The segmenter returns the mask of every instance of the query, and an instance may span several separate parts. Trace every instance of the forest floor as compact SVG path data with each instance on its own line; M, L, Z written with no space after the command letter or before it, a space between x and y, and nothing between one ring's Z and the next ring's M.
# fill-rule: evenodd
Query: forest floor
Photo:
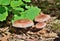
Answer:
M35 29L31 28L33 29L31 30L26 31L26 29L21 29L12 27L10 24L7 24L11 22L7 22L7 23L6 27L5 25L2 25L6 23L1 23L0 34L0 41L60 41L60 2L58 1L51 1L53 2L49 1L33 1L33 3L31 4L38 6L40 9L41 7L42 12L45 14L47 14L51 16L52 20L50 22L46 22L48 23L46 27L40 30Z

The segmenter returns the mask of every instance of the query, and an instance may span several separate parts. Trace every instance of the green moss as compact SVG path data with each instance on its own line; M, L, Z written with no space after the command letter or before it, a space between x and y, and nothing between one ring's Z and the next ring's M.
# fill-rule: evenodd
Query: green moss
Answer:
M51 27L51 31L52 30L55 32L60 33L60 20L54 20L51 25L52 25Z

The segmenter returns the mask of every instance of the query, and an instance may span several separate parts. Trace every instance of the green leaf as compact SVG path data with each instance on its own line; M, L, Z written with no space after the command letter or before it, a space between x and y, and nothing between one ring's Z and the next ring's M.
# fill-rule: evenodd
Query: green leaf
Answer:
M15 13L13 20L12 18L12 24L15 20L24 19L24 16L16 15Z
M42 10L36 7L33 7L29 9L22 13L24 16L25 14L25 18L29 19L34 20L34 19L41 11Z
M25 5L26 10L27 9L32 8L29 6Z
M24 9L20 7L16 7L15 9L14 7L14 10L19 11L24 11Z
M0 0L0 5L9 5L10 4L10 0Z
M31 2L31 0L22 0L26 2Z
M3 0L0 0L0 6L2 1Z
M0 13L0 21L2 21L6 20L6 19L8 15L7 8L5 7L3 7L7 10L3 13ZM2 7L1 6L1 8L2 8ZM3 8L3 10L4 10L4 9Z
M0 6L0 14L4 13L6 10L4 7Z
M11 6L7 6L9 12L11 12L13 9Z
M13 0L13 2L12 0L10 4L12 8L13 6L13 8L19 6L23 4L22 0L18 0L18 1Z
M23 19L27 19L34 20L34 19L41 11L42 10L36 7L32 7L27 10L23 12L22 11L20 15L16 14L14 14L14 19L13 17L12 23L16 20Z

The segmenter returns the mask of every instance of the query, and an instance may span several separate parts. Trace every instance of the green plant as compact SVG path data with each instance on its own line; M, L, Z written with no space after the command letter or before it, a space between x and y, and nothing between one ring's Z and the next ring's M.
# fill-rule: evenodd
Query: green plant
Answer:
M7 7L0 6L0 21L6 20L7 16L8 16Z
M57 33L60 33L60 20L57 19L51 22L51 30Z
M31 0L0 0L0 21L2 21L6 20L6 19L8 15L8 13L9 15L11 11L13 15L13 18L11 20L13 23L15 20L27 18L28 19L34 20L35 16L39 14L41 10L41 9L38 8L38 7L30 5Z

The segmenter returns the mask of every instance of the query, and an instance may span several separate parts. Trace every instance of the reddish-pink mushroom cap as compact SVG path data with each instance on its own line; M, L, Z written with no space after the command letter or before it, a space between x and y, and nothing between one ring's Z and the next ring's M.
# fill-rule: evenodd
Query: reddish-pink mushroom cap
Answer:
M38 22L43 22L47 21L52 17L48 16L50 15L44 14L41 13L41 14L35 17L35 21Z
M38 23L34 26L39 29L41 28L44 28L46 25L46 23L42 22Z
M17 20L12 24L14 27L25 28L35 25L34 24L32 20L24 19L19 19L21 20Z

